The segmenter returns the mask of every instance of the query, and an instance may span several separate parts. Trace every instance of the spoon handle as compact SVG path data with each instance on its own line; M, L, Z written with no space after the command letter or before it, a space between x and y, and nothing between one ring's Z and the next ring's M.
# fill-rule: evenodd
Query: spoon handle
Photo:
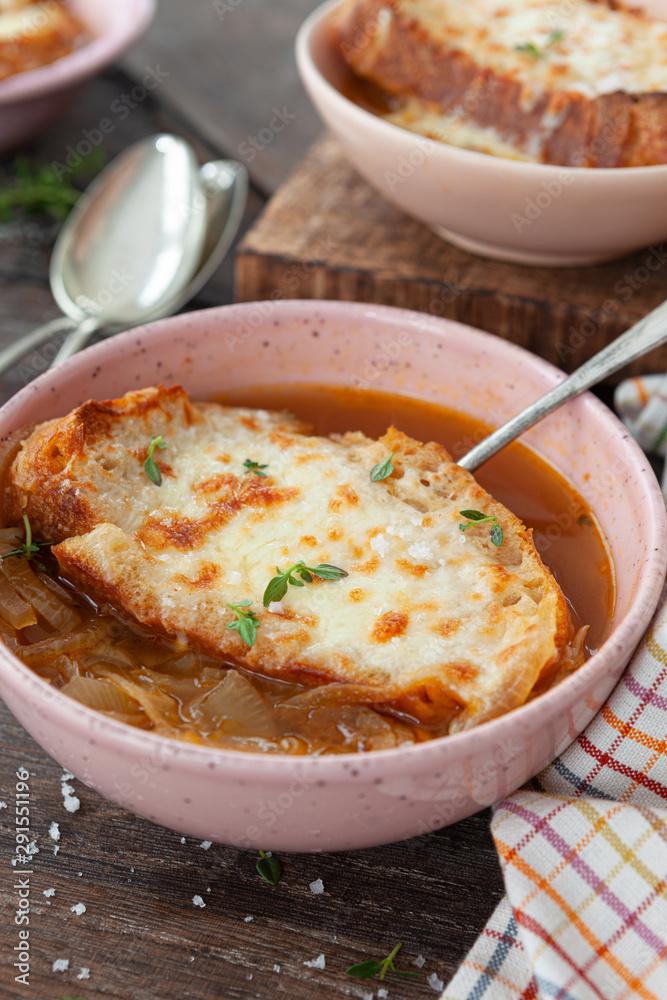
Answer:
M68 317L62 316L50 321L18 339L12 344L0 352L0 375L32 350L46 341L55 334L74 325L75 321Z
M458 461L458 465L473 472L514 439L565 402L667 341L667 301L665 301L614 341L586 362L567 378L488 436Z
M55 367L72 356L84 347L90 338L103 324L98 318L92 317L88 317L77 325L65 340L50 367Z

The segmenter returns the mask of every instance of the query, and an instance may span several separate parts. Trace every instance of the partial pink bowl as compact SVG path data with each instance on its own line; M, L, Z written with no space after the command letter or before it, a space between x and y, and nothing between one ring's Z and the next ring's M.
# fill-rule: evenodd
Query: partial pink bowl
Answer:
M573 676L526 706L472 730L408 748L365 754L297 758L219 750L179 743L108 720L48 686L0 645L0 692L14 714L45 750L84 782L127 809L187 835L238 846L293 851L356 849L400 840L455 822L507 795L550 762L583 729L607 698L648 624L659 595L667 559L666 517L662 497L648 462L617 419L595 398L587 394L559 410L525 435L527 441L566 476L593 508L606 534L617 575L618 597L610 634L598 652ZM453 322L398 309L346 302L274 301L228 306L159 321L97 345L31 383L0 410L0 437L26 423L62 415L86 399L118 397L129 390L161 382L184 384L195 398L206 398L240 386L323 384L360 385L441 403L486 422L506 419L564 378L557 369L509 342Z
M573 266L613 259L667 239L667 165L613 169L569 168L511 160L434 141L383 120L350 100L340 92L344 64L328 36L328 20L341 0L329 0L312 12L299 31L296 46L297 61L303 84L324 121L336 136L359 173L388 200L461 248L496 259L535 265ZM667 0L648 0L642 5L652 16L667 20Z
M157 0L70 0L70 7L86 26L91 40L72 53L44 67L11 76L0 82L0 153L9 151L37 133L57 117L77 95L82 84L116 61L146 30L155 13ZM98 132L98 122L90 122L90 131ZM155 82L151 79L145 90L154 89ZM80 141L92 144L83 134ZM67 155L67 150L63 150L63 161Z

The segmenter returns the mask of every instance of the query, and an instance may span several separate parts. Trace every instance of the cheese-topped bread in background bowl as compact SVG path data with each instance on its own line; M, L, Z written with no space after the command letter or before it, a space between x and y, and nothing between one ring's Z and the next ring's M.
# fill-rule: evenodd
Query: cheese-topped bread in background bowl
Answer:
M359 173L388 200L461 248L496 259L537 265L576 266L617 258L667 238L667 205L662 197L667 177L664 142L667 95L663 92L664 64L659 43L647 48L659 61L653 69L640 67L639 80L623 72L616 93L611 72L584 71L580 80L570 80L580 67L578 33L587 34L575 15L581 6L606 11L609 5L592 0L579 0L568 7L555 0L533 0L529 3L450 4L448 0L393 0L385 5L375 0L327 0L306 19L296 40L298 71L314 104ZM358 89L348 63L386 88L404 88L399 107L392 107ZM608 48L604 28L596 55L606 64L610 52L634 44L619 31ZM645 5L658 23L667 22L667 0L657 0ZM456 16L450 35L439 25L450 9ZM431 138L438 133L450 141Z
M11 709L48 752L99 792L153 820L195 836L243 846L288 850L352 849L411 836L462 817L509 793L542 767L582 729L610 691L647 624L658 596L665 565L665 513L658 487L642 455L613 415L589 395L564 407L526 435L526 441L571 481L600 523L617 576L616 603L601 647L576 671L520 707L450 736L379 752L290 757L189 744L131 728L72 700L36 675L7 649L0 650L0 690ZM274 384L366 386L369 364L385 344L410 344L370 387L447 405L477 419L498 422L556 383L563 376L543 361L506 342L459 325L406 311L351 303L277 302L259 308L253 303L180 316L106 341L39 378L0 410L2 437L24 426L62 418L89 399L118 400L140 386L183 384L193 400L212 400L227 392ZM161 491L143 473L147 442L144 436L140 454L132 456L125 485L132 483L129 508L139 520L125 525L136 532L145 516L145 490ZM351 576L291 586L283 604L298 611L300 601L350 592L353 566L340 566ZM385 460L395 441L349 443L363 455L363 491L376 487L389 497L391 480L366 481L367 464ZM148 437L163 436L168 448L153 451L166 483L171 483L168 466L182 461L165 426L148 424ZM276 551L272 549L249 593L259 620L258 643L269 614L260 593ZM312 560L306 546L293 555L315 569L318 560L340 558L337 539L325 539ZM459 546L490 545L488 523L456 532L467 540ZM261 804L282 794L291 805L268 823ZM243 455L260 465L278 463L279 448L267 456ZM262 479L251 472L229 470L241 484ZM166 399L185 412L183 394L168 389ZM420 543L383 533L384 545ZM466 504L482 509L487 499L472 491ZM89 567L93 549L76 553L82 567ZM425 566L428 559L415 551L406 562ZM150 774L147 782L136 778L138 764ZM300 433L289 422L281 433L296 437ZM286 488L277 465L275 488ZM343 530L357 530L345 514ZM57 517L49 514L49 531L57 527ZM511 539L512 524L498 518ZM387 549L384 559L404 557ZM90 523L89 538L101 529ZM415 511L415 520L432 512ZM430 473L445 474L446 464ZM282 556L281 571L291 564Z

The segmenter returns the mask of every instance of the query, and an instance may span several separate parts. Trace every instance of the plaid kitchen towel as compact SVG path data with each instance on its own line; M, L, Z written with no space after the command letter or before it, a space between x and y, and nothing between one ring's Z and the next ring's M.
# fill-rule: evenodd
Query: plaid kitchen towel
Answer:
M646 636L607 703L577 740L529 785L496 805L491 829L502 866L507 893L441 998L448 1000L667 1000L667 596L665 592ZM633 380L620 386L616 398L621 414L645 446L661 451L667 439L667 378Z

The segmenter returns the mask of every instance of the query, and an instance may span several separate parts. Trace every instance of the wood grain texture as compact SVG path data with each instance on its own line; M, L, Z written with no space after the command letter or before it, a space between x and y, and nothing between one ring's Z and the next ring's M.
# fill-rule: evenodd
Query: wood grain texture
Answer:
M404 942L398 967L415 971L414 961L421 953L427 961L418 980L389 980L390 996L426 1000L435 995L425 979L433 973L447 981L503 893L502 882L485 812L437 833L391 846L343 854L280 855L284 876L275 888L263 881L255 870L256 853L215 845L206 850L201 843L156 826L109 803L77 781L72 782L82 806L75 814L65 811L61 789L62 769L44 754L0 703L0 800L7 808L0 808L0 906L5 916L0 925L0 995L10 1000L31 996L46 1000L70 997L145 1000L218 1000L270 1000L274 997L310 1000L364 995L380 983L361 983L344 974L349 965L370 957L384 957L398 941ZM22 866L12 867L16 771L22 766L30 771L31 832L39 849L30 866L30 989L14 982L12 949L19 939L12 919L17 905L16 877ZM48 832L53 821L59 824L58 854ZM70 961L66 972L53 972L53 963L60 958ZM324 970L303 964L325 954ZM325 892L315 896L309 884L321 878ZM87 910L78 917L70 908L81 902ZM77 981L82 968L90 968L90 979ZM198 909L191 900L200 894L206 906Z
M422 224L404 215L372 189L352 168L335 139L327 135L314 146L305 159L270 202L264 213L242 242L236 264L236 299L242 301L276 298L327 298L383 303L436 314L486 330L518 344L566 370L573 370L667 298L667 244L648 248L622 260L587 268L535 268L482 259L444 242ZM615 377L616 382L629 373L667 370L667 347L663 347Z

